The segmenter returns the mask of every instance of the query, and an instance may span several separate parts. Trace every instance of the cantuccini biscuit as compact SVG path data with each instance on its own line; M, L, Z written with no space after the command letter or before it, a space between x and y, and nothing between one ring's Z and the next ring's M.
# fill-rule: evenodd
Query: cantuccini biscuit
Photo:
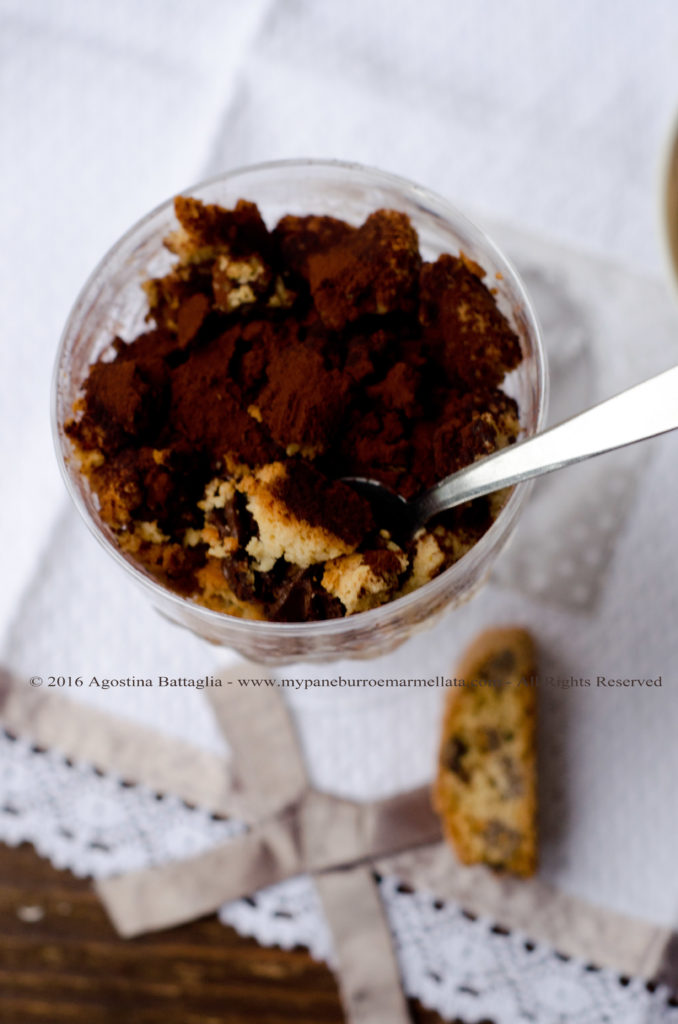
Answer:
M444 832L463 864L485 863L494 868L523 876L533 875L537 865L536 708L535 651L530 633L519 627L489 629L478 636L465 653L455 677L462 684L449 693L445 707L437 775L433 789L433 804L442 819Z

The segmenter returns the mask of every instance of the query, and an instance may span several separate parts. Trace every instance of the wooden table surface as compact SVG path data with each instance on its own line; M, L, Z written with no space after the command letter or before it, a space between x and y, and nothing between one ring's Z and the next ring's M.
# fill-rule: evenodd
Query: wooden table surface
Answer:
M215 916L182 927L132 940L118 939L88 881L74 878L68 871L57 871L27 844L15 849L0 844L0 1024L223 1024L340 1024L344 1020L333 975L324 964L315 963L305 951L264 948L219 923ZM443 1019L412 1001L412 1019L415 1024L437 1024Z

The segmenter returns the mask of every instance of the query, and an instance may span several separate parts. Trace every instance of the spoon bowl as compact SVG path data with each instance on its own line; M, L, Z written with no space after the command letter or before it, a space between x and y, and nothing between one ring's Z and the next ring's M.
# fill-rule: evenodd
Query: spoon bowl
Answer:
M343 477L342 481L348 484L362 497L370 503L375 522L388 531L393 539L402 544L406 543L419 527L418 500L408 500L384 484L374 479L358 477Z

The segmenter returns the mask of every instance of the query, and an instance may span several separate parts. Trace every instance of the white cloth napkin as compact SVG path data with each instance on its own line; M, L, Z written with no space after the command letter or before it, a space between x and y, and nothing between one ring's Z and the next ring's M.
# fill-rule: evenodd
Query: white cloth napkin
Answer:
M509 550L498 562L494 581L470 603L392 654L367 662L340 662L333 666L299 665L284 669L285 677L429 677L450 674L463 645L484 625L519 621L533 630L539 645L542 677L590 678L590 689L542 688L544 877L579 895L665 924L671 923L678 894L670 873L676 835L672 808L678 764L678 708L673 690L678 671L678 597L675 578L676 437L644 443L640 467L636 456L602 456L582 477L579 466L548 478L531 502ZM37 577L20 606L5 647L5 663L21 677L81 676L87 685L63 689L70 697L125 715L216 752L225 748L200 692L189 688L102 689L89 683L93 677L196 677L215 673L225 654L161 619L89 535L73 509L67 508L57 523ZM580 402L579 376L568 372L568 344L585 371L588 402L662 368L678 356L672 304L659 286L593 259L512 233L504 238L530 276L538 266L542 283L535 293L555 345L554 406L564 414ZM289 692L315 785L350 798L377 798L426 782L431 775L440 717L441 690L307 689ZM652 691L596 687L597 677L662 677L663 686ZM657 870L644 870L649 843ZM648 330L645 348L633 345L641 329ZM598 303L599 295L616 295L616 302ZM628 356L615 362L617 347Z
M5 341L1 351L0 431L9 442L0 455L2 536L16 536L18 521L29 542L5 545L0 630L6 625L40 560L63 497L49 439L49 379L58 337L79 287L107 247L144 211L197 178L239 164L285 156L316 155L357 159L411 176L458 202L658 273L659 253L654 233L655 169L661 140L678 95L673 71L678 12L671 0L640 6L629 0L575 0L555 13L522 0L509 6L494 0L423 0L417 3L348 0L340 6L263 0L242 4L198 0L189 7L178 2L113 0L102 7L83 0L0 0L3 31L0 41L0 129L5 157L0 166L3 289L0 304Z

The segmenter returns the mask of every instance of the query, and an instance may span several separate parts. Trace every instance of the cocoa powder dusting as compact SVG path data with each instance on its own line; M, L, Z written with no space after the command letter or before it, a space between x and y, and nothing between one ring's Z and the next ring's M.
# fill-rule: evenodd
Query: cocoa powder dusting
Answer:
M270 233L254 204L241 199L231 211L184 196L174 203L179 227L165 242L178 259L169 274L146 283L151 328L128 342L113 338L109 351L90 368L76 412L66 429L79 451L101 453L85 472L99 499L101 516L113 529L135 535L136 556L153 573L185 593L200 595L196 575L213 557L223 557L222 574L240 600L258 600L270 618L325 617L341 614L341 603L321 587L322 566L300 572L283 561L270 572L255 572L243 546L257 531L241 496L223 498L207 516L198 506L208 484L243 466L246 473L280 461L287 471L271 488L293 517L325 530L363 554L377 575L395 579L402 571L400 559L380 542L369 504L338 477L355 475L378 478L410 498L446 474L516 437L518 409L499 387L521 358L520 342L482 281L483 270L463 256L442 255L435 263L421 263L417 234L406 215L379 209L357 228L330 216L284 217ZM165 532L166 542L148 539L135 524L152 522ZM487 527L487 504L478 507L477 530ZM226 546L220 556L207 554L216 541Z

